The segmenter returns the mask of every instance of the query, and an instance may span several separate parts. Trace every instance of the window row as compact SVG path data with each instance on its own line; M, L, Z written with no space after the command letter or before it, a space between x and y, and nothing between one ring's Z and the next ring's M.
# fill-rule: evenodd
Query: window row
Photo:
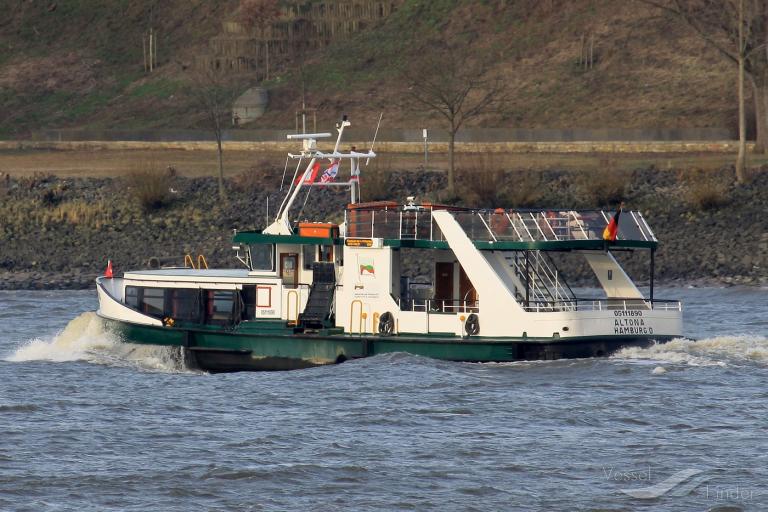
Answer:
M169 317L176 321L211 324L216 325L229 325L241 320L251 320L255 318L256 300L256 286L244 286L242 290L215 290L126 286L124 304L149 316L161 319Z

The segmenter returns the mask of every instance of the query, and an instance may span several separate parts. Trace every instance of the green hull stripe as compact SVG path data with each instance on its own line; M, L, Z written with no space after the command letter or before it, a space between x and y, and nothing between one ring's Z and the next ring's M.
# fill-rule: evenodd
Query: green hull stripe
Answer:
M139 325L105 319L109 329L119 334L125 342L166 346L178 346L193 349L195 353L214 357L218 354L227 354L247 360L229 369L247 369L250 363L257 367L260 360L264 366L257 369L287 369L329 364L343 360L395 352L406 352L436 359L477 362L506 362L524 359L554 359L562 357L589 357L606 354L626 344L648 344L654 341L668 341L672 336L603 336L572 338L445 338L406 336L356 336L337 334L330 330L320 334L294 334L291 329L269 332L242 332L230 330L214 330L173 328ZM269 368L268 360L279 361L279 367Z

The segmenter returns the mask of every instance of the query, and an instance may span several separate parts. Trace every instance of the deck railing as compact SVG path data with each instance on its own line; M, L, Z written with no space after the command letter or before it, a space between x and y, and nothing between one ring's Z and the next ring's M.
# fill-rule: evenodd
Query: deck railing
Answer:
M435 313L475 313L479 312L479 301L475 300L461 300L439 299L416 299L400 300L396 300L400 306L401 311L417 311Z
M505 241L527 242L538 241L602 240L602 234L615 212L600 210L472 210L450 211L471 240L492 242ZM346 210L345 217L348 237L363 237L408 240L443 241L443 236L432 217L430 208L363 209ZM658 241L640 211L624 211L620 217L617 240Z
M636 299L632 298L622 299L613 298L609 299L586 299L574 298L576 299L557 301L530 301L528 306L524 306L525 311L538 312L567 311L614 311L618 310L631 311L646 311L650 310L673 311L682 311L682 303L677 300L660 300Z

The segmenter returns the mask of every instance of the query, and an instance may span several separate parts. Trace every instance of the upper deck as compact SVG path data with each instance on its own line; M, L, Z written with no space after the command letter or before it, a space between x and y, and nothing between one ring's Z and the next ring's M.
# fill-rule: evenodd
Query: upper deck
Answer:
M603 248L606 242L601 235L616 212L603 210L570 210L470 209L433 205L414 205L400 206L393 203L350 205L345 213L346 236L350 238L383 238L387 245L410 247L448 248L444 238L432 216L432 210L448 210L479 249L510 250L529 249L550 250ZM640 211L623 211L619 219L618 235L616 241L609 242L612 246L629 247L656 248L658 241Z
M471 209L429 204L401 206L394 202L381 202L349 205L345 212L346 231L341 238L322 238L301 236L296 232L292 235L273 235L256 232L238 232L233 240L237 243L255 243L340 244L344 238L382 238L385 246L448 249L448 244L432 216L433 209L449 211L479 250L555 250L602 249L608 244L613 247L654 249L659 242L640 211L624 210L620 216L617 239L608 243L601 235L616 211L605 210L577 210Z

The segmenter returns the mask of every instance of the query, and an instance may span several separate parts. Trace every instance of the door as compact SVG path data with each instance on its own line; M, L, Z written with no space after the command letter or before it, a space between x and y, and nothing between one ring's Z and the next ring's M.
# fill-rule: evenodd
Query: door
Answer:
M449 311L452 303L454 292L454 262L437 262L435 274L435 302L434 307L442 311L447 306Z
M283 282L283 286L295 288L298 284L298 253L281 253L279 261L280 263L280 276Z

